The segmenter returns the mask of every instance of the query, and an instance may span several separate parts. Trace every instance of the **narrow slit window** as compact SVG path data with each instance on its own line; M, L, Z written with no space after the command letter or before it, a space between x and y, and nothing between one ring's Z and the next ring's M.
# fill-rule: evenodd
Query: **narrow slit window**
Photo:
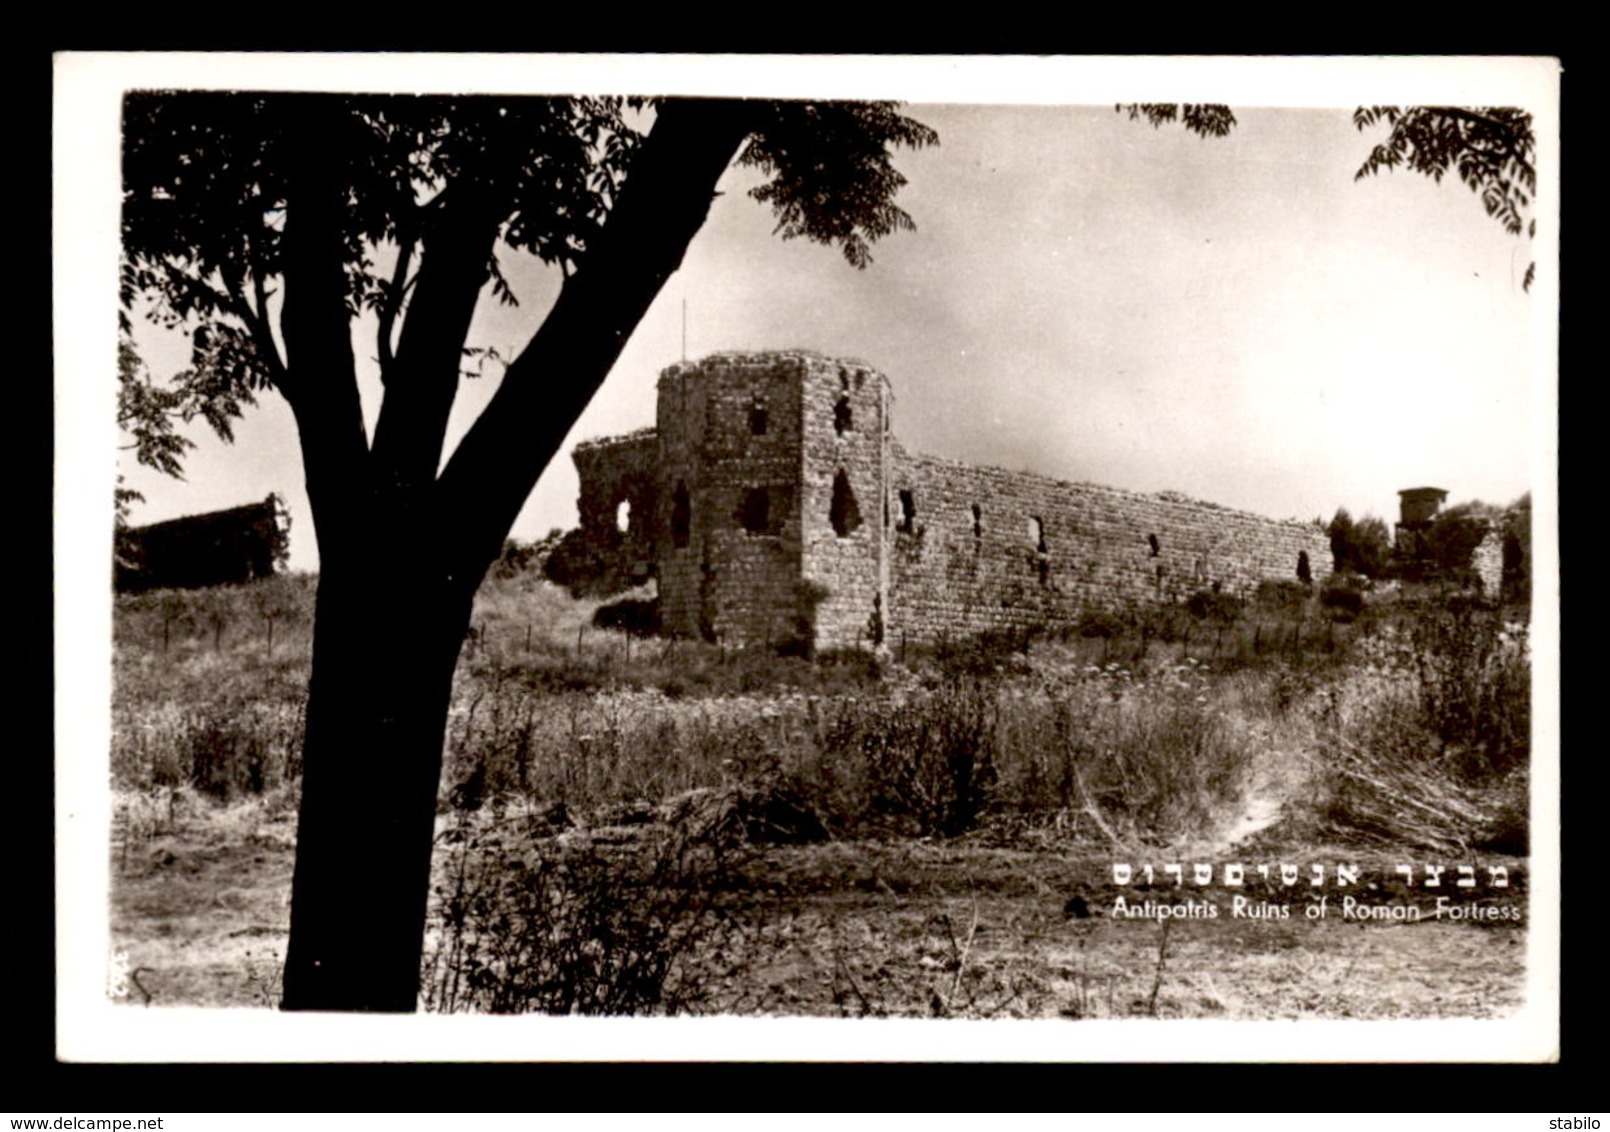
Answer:
M674 491L671 521L674 547L680 549L689 546L691 522L691 501L685 482L679 481Z
M1299 551L1296 568L1296 575L1299 580L1306 584L1312 581L1312 570L1310 560L1307 551Z
M629 499L624 499L619 502L616 512L615 524L618 531L623 534L629 532L631 519L631 503Z
M1037 516L1030 516L1028 525L1029 541L1038 554L1047 554L1048 550L1044 532L1044 525L1042 519Z
M766 435L769 427L769 416L766 404L762 401L756 400L749 409L749 426L752 435L761 436Z
M846 472L842 469L837 472L834 480L830 508L830 521L836 535L841 538L848 537L863 524L857 501Z
M982 533L982 527L981 518L982 514L980 505L975 503L971 506L972 522L972 533L975 540L981 539Z
M1156 557L1160 555L1160 543L1156 534L1149 534L1147 537L1149 548L1149 556Z
M739 521L746 532L753 534L763 534L768 532L770 506L769 493L765 488L754 488L748 490L744 496L739 511Z
M853 429L853 413L848 395L839 398L835 404L834 411L834 427L837 434L842 435Z
M900 490L899 495L900 509L901 513L897 528L901 533L914 533L916 512L913 492L909 490Z

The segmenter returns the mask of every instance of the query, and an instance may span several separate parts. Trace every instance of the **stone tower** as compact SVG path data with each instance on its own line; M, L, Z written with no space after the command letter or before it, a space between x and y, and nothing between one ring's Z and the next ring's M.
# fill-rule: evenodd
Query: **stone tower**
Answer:
M661 374L658 393L659 583L663 622L669 631L717 641L835 647L863 642L886 593L883 565L882 488L886 478L888 387L882 376L863 366L800 351L757 354L725 353L670 367Z

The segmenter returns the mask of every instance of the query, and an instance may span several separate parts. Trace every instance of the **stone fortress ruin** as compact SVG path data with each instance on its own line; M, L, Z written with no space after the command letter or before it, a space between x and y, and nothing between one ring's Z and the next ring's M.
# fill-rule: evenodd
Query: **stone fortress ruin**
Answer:
M1328 534L1315 523L1275 520L1166 492L1151 495L940 459L908 452L892 432L894 395L885 376L863 363L804 351L717 354L664 369L658 384L657 427L576 446L581 540L611 562L623 584L657 578L663 631L736 645L805 642L816 648L869 648L897 640L923 641L985 632L1074 625L1091 611L1119 612L1208 590L1245 597L1265 581L1320 577L1330 570Z

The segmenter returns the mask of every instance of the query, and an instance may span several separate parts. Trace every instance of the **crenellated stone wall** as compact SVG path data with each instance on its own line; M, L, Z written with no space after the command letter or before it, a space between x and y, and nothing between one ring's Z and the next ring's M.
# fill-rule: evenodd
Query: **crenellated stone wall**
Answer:
M1302 558L1315 579L1330 571L1329 537L1317 524L1274 520L1169 493L1147 495L907 453L892 434L893 395L886 377L864 363L802 351L721 354L667 368L659 379L658 428L577 447L583 529L614 534L625 548L652 554L667 631L735 643L809 642L819 648L872 647L894 639L921 640L1001 629L1069 624L1090 610L1119 611L1150 603L1177 601L1203 589L1245 595L1263 581L1298 578ZM630 501L632 524L616 531L618 503Z

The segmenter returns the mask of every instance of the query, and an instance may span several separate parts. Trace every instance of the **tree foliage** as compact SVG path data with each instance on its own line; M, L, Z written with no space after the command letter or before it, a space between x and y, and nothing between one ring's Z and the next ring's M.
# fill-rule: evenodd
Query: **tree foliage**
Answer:
M1187 129L1204 137L1226 137L1237 123L1229 106L1217 104L1118 104L1114 109L1121 113L1126 112L1131 120L1145 119L1155 129L1166 123L1180 121Z
M1355 174L1355 181L1401 167L1430 177L1439 184L1450 170L1479 196L1487 213L1513 235L1535 237L1536 223L1529 215L1537 194L1536 143L1531 114L1518 108L1425 106L1415 107L1373 106L1356 108L1352 121L1360 132L1386 124L1390 133L1373 149ZM1237 124L1230 107L1214 104L1130 104L1118 104L1114 109L1134 120L1144 119L1155 128L1177 121L1203 137L1226 137ZM1536 277L1534 262L1528 266L1522 285L1528 292Z
M739 164L760 168L773 176L749 193L754 199L771 206L777 219L776 231L784 240L803 236L818 242L838 245L850 264L863 269L871 262L870 243L895 232L916 227L907 213L892 202L907 180L892 166L889 145L919 148L937 143L935 131L900 114L893 103L808 103L772 102L763 107L760 124L739 157Z
M1392 540L1387 524L1377 516L1367 515L1355 521L1346 508L1339 508L1328 526L1335 572L1360 574L1372 578L1385 577L1390 569L1392 553Z
M143 92L128 97L125 122L122 299L127 311L140 295L152 301L151 317L169 326L206 327L196 338L193 370L213 382L213 403L224 405L285 381L285 366L273 328L283 264L288 149L298 141L300 100L316 99L330 121L326 159L346 201L341 216L346 301L351 315L367 309L378 314L377 354L388 374L395 361L397 330L419 279L423 251L478 224L486 250L480 265L501 302L516 303L503 275L501 255L521 251L573 275L598 244L662 100L638 98L307 96L202 92ZM870 262L870 244L913 223L892 201L904 180L892 166L890 147L934 145L938 136L888 103L768 102L745 107L747 142L738 159L771 175L750 194L775 210L780 234L834 244L859 268Z
M1469 581L1474 551L1502 517L1499 509L1482 501L1469 501L1446 508L1437 515L1421 540L1421 551L1435 576L1464 583Z
M1516 107L1417 107L1374 106L1357 108L1352 119L1360 132L1385 124L1390 130L1385 140L1377 144L1355 174L1355 181L1401 167L1430 177L1438 183L1451 171L1480 198L1487 213L1513 235L1535 237L1536 223L1528 216L1537 196L1536 149L1532 115ZM1535 278L1535 263L1529 265L1522 285L1529 290Z

